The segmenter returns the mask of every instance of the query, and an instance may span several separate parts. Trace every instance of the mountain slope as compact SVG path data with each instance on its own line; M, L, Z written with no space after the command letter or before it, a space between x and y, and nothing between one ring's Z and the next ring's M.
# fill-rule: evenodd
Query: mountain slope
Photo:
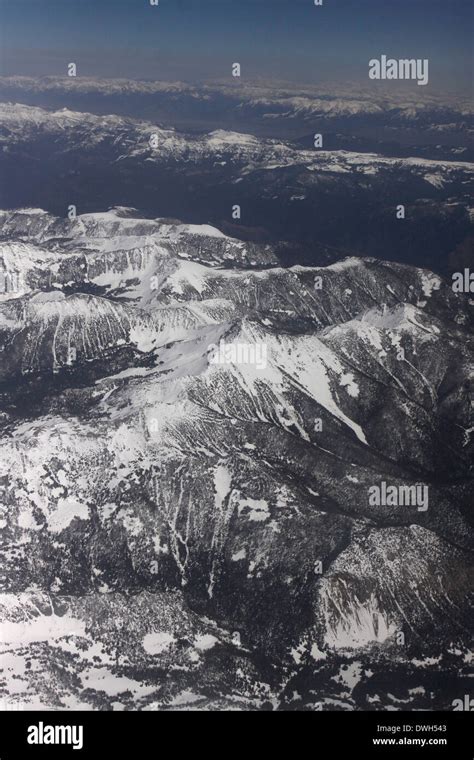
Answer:
M5 294L0 305L1 523L3 657L9 680L27 657L35 665L21 677L18 694L27 705L159 708L226 706L233 700L240 709L293 709L296 690L306 709L314 709L315 690L322 709L369 709L376 696L392 709L390 696L380 696L380 675L390 669L401 704L411 704L410 689L417 688L416 706L431 710L430 688L442 710L450 706L453 672L461 679L467 667L473 583L472 452L472 304L432 272L368 258L348 258L326 266L281 268L268 246L248 248L208 227L196 228L170 221L137 219L124 209L64 221L34 209L2 213L1 260L21 273L22 288ZM384 486L427 495L427 501L372 500L371 491ZM439 664L438 683L433 692L428 657ZM163 688L155 668L178 674ZM348 666L361 676L349 684L339 676ZM39 685L37 675L53 668L55 675ZM50 615L48 642L44 639L45 615ZM76 679L66 676L69 661Z

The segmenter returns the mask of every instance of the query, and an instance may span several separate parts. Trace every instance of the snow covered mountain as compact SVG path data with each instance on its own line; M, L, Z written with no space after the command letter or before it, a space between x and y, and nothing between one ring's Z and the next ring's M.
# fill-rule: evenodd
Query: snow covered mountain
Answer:
M368 170L363 167L371 167L369 174L375 173L383 168L394 164L394 160L381 156L360 154L347 151L298 150L289 143L238 132L218 129L206 134L194 136L145 121L139 121L115 115L98 116L92 113L75 112L65 108L55 111L14 103L0 103L0 122L4 130L2 141L12 149L16 143L20 144L38 139L38 132L68 139L70 146L92 148L99 143L109 141L113 135L117 158L142 157L156 161L185 160L192 163L207 159L216 161L227 157L235 167L250 170L258 168L269 170L293 165L307 166L310 171L350 171L352 167L363 172ZM462 161L439 162L413 158L396 161L397 166L409 167L423 178L430 171L439 171L446 181L457 171L465 171L468 177L472 177L473 165ZM153 146L152 136L156 138Z
M332 248L350 250L354 253L416 264L447 273L449 255L473 236L472 195L474 164L464 161L434 160L414 157L392 158L374 153L303 148L296 143L222 130L201 134L191 134L116 115L103 116L66 110L51 111L31 106L0 103L0 168L3 178L0 197L3 208L39 207L64 217L72 204L79 214L115 206L139 208L151 217L168 217L199 225L204 221L241 240L267 243L277 247L275 253L284 263L328 264ZM400 204L405 207L405 219L396 218Z
M1 614L7 702L54 708L219 709L447 709L468 683L470 627L474 583L472 497L472 383L474 369L472 301L432 271L369 257L345 257L328 248L326 265L282 267L278 245L237 241L209 225L195 225L164 218L139 218L129 207L63 219L36 208L0 213L0 270L16 273L15 284L0 300L0 486L3 534ZM295 160L291 147L269 141L231 140L215 135L186 141L189 163L207 151L253 172L274 151L282 162ZM57 134L74 130L74 115L8 110L11 134L20 129L22 146L30 122ZM426 502L371 497L387 488L430 494ZM162 135L166 156L185 149L179 137ZM312 154L304 159L323 173L336 159ZM344 155L337 166L364 166L363 160ZM458 170L465 179L467 168L453 166L443 174L449 184ZM408 167L426 181L426 165L415 162ZM84 140L91 140L90 126L81 121ZM136 143L127 152L143 156Z
M197 122L212 118L227 125L230 120L243 123L251 118L270 125L290 120L299 125L312 123L316 118L355 124L363 119L365 123L412 127L420 126L431 131L446 132L457 128L458 132L472 128L473 110L470 98L443 94L420 94L419 90L393 87L363 88L349 84L345 87L321 84L316 86L258 81L226 81L195 84L182 82L146 81L108 78L70 77L63 76L36 78L15 76L11 77L0 77L0 95L2 99L33 105L66 105L74 110L90 110L91 103L98 113L121 113L134 116L138 113L147 116L154 111L156 116L169 117L174 123L187 117Z

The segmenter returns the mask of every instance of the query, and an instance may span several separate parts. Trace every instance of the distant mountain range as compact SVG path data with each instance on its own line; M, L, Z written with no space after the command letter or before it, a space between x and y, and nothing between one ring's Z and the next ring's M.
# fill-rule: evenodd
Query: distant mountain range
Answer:
M216 126L221 118L227 129L230 120L242 126L247 118L264 130L282 128L283 121L289 123L288 130L320 120L346 120L345 124L373 124L407 129L419 127L438 134L438 141L442 141L440 135L457 131L472 138L473 118L474 114L471 99L467 97L426 94L420 95L419 89L393 86L362 89L349 84L345 87L328 85L303 86L292 83L254 82L243 79L211 83L197 83L150 81L59 76L55 77L34 78L16 77L0 77L0 97L4 100L14 100L32 105L63 106L76 110L84 110L96 113L116 113L137 118L169 118L174 125L181 119L198 123L210 118Z
M304 148L292 142L221 130L203 134L187 133L116 115L101 116L62 109L57 112L20 104L0 104L0 169L2 176L0 199L3 207L39 207L64 216L71 204L81 213L118 206L135 207L151 216L170 216L195 225L206 221L241 239L281 245L278 254L282 263L326 264L329 248L426 266L448 274L450 257L458 246L470 246L473 238L472 211L473 164L465 161L432 160L418 157L390 158L374 153ZM399 220L396 214L399 204L405 206L406 218Z

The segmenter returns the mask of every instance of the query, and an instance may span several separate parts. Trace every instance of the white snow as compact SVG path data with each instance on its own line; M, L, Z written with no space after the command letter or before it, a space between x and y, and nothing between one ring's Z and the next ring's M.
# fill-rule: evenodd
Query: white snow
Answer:
M51 532L55 533L59 533L69 526L74 519L89 520L89 506L70 498L59 498L56 510L51 513L48 517L48 527Z
M158 655L167 651L175 641L174 637L171 633L163 632L156 632L145 635L143 642L143 647L146 652L151 655Z

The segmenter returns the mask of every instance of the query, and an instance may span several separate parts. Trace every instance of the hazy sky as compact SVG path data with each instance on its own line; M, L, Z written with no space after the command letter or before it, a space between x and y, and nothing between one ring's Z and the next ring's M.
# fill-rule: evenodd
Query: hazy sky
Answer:
M67 62L76 61L79 76L111 76L150 79L180 79L188 81L225 78L229 76L231 63L238 60L242 66L242 76L250 78L260 77L305 82L367 80L368 59L384 54L397 58L430 58L430 89L467 89L472 76L473 0L323 0L323 7L314 7L314 0L159 0L158 7L150 6L149 0L0 0L1 53L0 70L1 75L20 74L33 76L65 74Z

